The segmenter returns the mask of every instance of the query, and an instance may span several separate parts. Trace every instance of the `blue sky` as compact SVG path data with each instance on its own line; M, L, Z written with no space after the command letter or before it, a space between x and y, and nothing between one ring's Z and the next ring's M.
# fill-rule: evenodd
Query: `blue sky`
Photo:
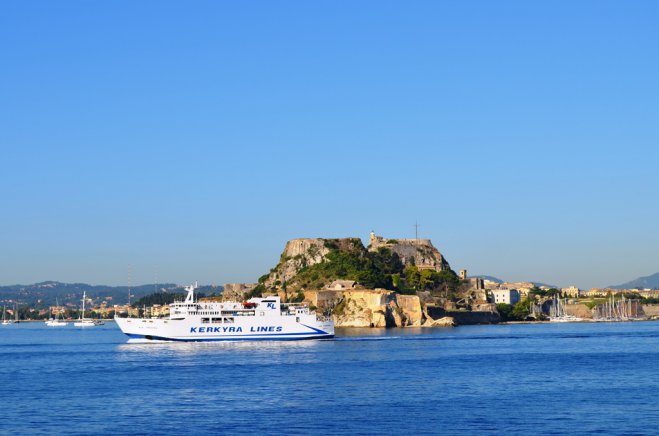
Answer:
M0 285L51 280L125 284L130 264L133 284L157 281L218 283L255 280L276 263L286 241L298 237L367 237L371 230L389 237L413 237L415 220L420 224L420 236L432 239L454 268L514 280L535 280L559 285L606 286L659 271L658 193L659 131L659 2L518 1L330 2L5 1L0 4L0 228Z

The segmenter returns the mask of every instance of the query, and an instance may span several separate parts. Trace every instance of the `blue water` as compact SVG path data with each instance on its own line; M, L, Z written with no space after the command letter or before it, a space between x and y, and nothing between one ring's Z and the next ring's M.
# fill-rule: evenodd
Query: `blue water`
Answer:
M48 328L41 323L0 326L0 434L295 434L655 434L659 433L659 322L640 323L468 326L451 329L339 329L339 337L330 341L282 342L129 344L113 322L87 331L72 327Z

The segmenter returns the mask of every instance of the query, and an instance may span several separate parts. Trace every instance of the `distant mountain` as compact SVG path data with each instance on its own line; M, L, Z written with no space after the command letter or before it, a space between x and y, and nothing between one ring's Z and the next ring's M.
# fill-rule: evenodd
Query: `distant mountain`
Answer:
M649 276L641 277L631 281L621 284L613 286L609 286L609 288L616 289L644 289L648 288L651 289L655 289L659 288L659 272Z
M93 285L82 283L65 283L54 281L47 281L29 285L18 285L0 286L0 304L13 305L15 301L20 305L29 305L33 307L46 307L57 302L61 305L78 306L84 292L96 304L106 301L108 305L128 303L129 286L117 286ZM156 292L164 292L179 293L183 292L183 288L171 283L163 283L159 284L148 284L129 287L132 301ZM202 286L198 291L208 294L222 291L223 287Z

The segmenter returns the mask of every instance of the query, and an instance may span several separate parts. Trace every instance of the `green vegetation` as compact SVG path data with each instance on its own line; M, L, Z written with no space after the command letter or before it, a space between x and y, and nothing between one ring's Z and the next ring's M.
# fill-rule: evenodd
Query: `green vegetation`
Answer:
M516 303L514 307L513 306L512 314L516 319L521 320L525 320L530 313L530 309L531 299L526 298Z
M504 303L500 303L496 304L497 311L498 311L502 321L509 321L514 320L512 313L513 309L513 306L509 304Z
M584 304L591 310L595 307L601 304L603 304L607 302L607 299L603 298L599 298L601 299L594 299L590 301L583 302L583 304Z
M529 296L531 297L536 296L553 298L551 297L556 296L561 297L561 291L555 288L551 288L547 290L542 289L537 286L533 286L529 291Z
M381 288L390 289L394 288L393 277L396 274L400 275L403 271L403 265L398 255L385 248L381 248L375 252L368 252L359 244L351 244L343 249L338 249L338 243L331 241L326 241L325 246L331 250L325 255L326 261L307 267L303 267L296 276L295 281L298 285L313 289L319 289L334 280L340 279L356 281L368 288Z
M294 303L299 303L303 302L305 297L303 292L301 291L299 291L295 296L289 299L289 302Z
M351 280L368 289L381 288L396 291L403 294L414 294L419 291L428 291L439 293L448 298L454 297L460 285L460 280L452 270L438 272L432 269L419 269L414 264L414 258L409 259L410 264L406 268L398 254L386 247L381 247L374 251L367 251L359 238L349 239L329 239L324 241L324 246L329 252L324 255L320 263L308 265L303 261L308 257L300 255L290 258L282 256L278 265L271 270L271 274L259 277L259 285L247 297L261 296L265 291L273 291L284 286L281 280L272 274L282 270L285 261L293 259L299 260L299 269L294 278L288 280L286 284L292 297L291 301L296 299L295 292L304 289L321 289L335 280ZM307 254L312 257L320 256L320 250L316 247L312 247ZM265 285L269 278L273 281L269 290ZM397 244L396 239L386 241L390 244ZM427 252L428 257L433 253Z
M259 284L253 289L245 295L245 300L247 300L254 297L262 297L264 291L266 291L266 286L262 283L266 280L264 278L262 281L260 277L259 282ZM267 274L263 277L267 278Z
M158 305L168 305L176 301L181 301L185 298L185 294L179 293L170 293L159 292L150 294L143 297L133 303L131 307L140 307ZM202 294L196 294L197 298L201 298L205 296L202 292Z
M525 299L520 301L514 305L502 303L496 304L497 311L499 312L502 321L521 321L525 320L528 316L530 312L530 306L531 300Z
M341 299L339 303L336 305L332 311L332 314L335 315L340 316L344 314L346 307L348 303L349 299Z
M407 291L413 291L412 293L419 291L441 291L447 296L455 293L460 284L458 276L451 270L437 271L430 269L425 269L419 270L415 265L408 265L404 271L404 281Z
M356 242L340 248L330 248L323 262L307 267L303 267L298 273L294 280L296 285L309 289L319 289L337 279L352 280L368 288L380 288L392 290L405 294L413 294L420 290L442 291L448 294L455 292L460 284L459 278L453 271L449 270L440 272L429 269L420 270L414 265L404 266L398 255L387 248L381 247L376 251L372 252L364 249L361 243ZM338 243L331 240L326 242L326 247L338 247Z

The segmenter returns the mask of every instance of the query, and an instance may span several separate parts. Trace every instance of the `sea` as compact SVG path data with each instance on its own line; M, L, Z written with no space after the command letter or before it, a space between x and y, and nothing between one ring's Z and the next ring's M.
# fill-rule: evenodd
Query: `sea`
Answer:
M337 329L337 338L324 341L130 344L112 321L100 327L81 329L72 326L53 328L40 323L23 323L0 327L0 434L132 435L261 434L305 435L436 434L549 435L564 434L659 435L659 322L530 324L467 326L429 329Z

